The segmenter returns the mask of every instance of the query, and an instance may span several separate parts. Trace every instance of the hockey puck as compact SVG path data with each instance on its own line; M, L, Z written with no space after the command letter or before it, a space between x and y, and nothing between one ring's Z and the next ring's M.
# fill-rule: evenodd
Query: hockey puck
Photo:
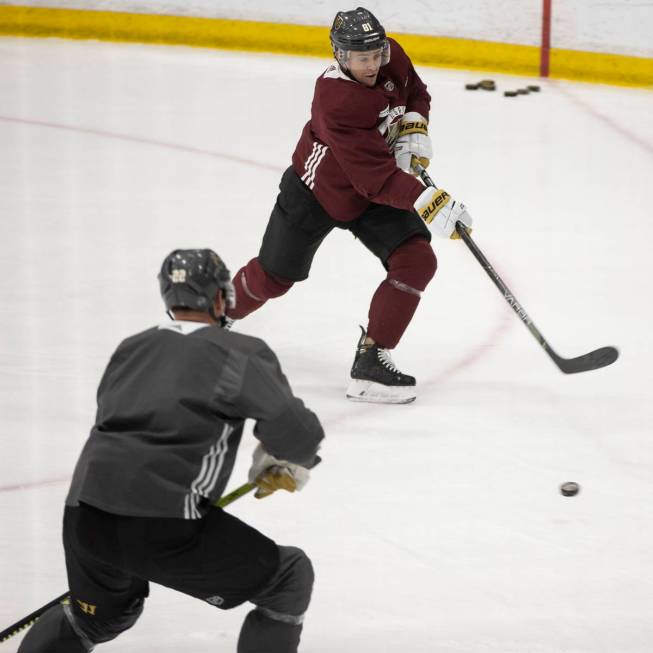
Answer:
M529 85L527 86L528 90L529 90L533 92L539 92L540 90L540 86L536 85Z
M560 491L563 496L574 496L578 494L580 487L576 482L564 482L560 487Z
M507 97L516 97L517 95L517 91L504 91L504 96Z
M515 91L520 95L528 95L530 92L531 91L527 88L522 88Z
M496 85L494 81L495 80L483 80L478 83L478 87L483 90L492 91L496 90Z
M479 86L478 84L469 83L465 85L465 89L468 90L478 90Z

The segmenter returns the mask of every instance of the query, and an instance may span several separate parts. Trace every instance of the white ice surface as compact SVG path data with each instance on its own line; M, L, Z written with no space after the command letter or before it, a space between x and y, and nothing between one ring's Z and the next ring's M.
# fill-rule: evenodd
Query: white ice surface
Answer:
M327 432L322 465L301 495L239 500L231 510L280 542L304 547L315 563L317 582L303 637L303 652L520 653L647 653L653 649L653 415L651 338L653 95L651 91L541 81L541 94L505 99L501 91L539 81L495 75L500 92L466 92L463 84L488 75L420 68L433 97L431 128L436 154L430 173L454 196L464 199L475 219L475 239L559 354L572 357L604 345L618 345L622 357L608 369L567 377L556 369L509 308L462 242L434 241L440 267L394 357L400 368L418 377L420 398L410 406L348 404L344 395L359 323L365 323L370 296L385 274L376 260L346 232L332 233L317 254L310 279L238 325L239 330L264 337L277 352L295 391L321 416ZM93 419L96 384L118 340L163 319L156 278L161 258L174 247L214 247L234 270L256 254L281 176L308 115L314 80L326 61L165 47L0 38L0 630L67 589L59 527L68 478ZM100 650L121 652L232 651L246 606L227 612L155 586L139 625ZM231 485L243 482L254 440L248 430ZM562 498L557 487L569 479L583 487L576 498ZM2 645L2 653L15 651L19 638Z

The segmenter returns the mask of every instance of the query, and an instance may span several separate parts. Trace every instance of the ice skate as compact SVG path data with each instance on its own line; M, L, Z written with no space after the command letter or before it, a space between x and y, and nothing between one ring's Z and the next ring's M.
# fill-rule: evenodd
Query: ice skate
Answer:
M383 403L408 403L416 400L416 381L414 377L401 373L396 367L390 355L390 351L375 344L371 345L365 344L366 332L361 326L362 333L357 346L354 362L351 371L351 380L346 393L347 398L356 401Z

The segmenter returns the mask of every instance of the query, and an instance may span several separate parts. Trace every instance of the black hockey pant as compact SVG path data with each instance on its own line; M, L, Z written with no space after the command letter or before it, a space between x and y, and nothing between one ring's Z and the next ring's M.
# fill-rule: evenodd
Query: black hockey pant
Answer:
M64 544L71 597L70 605L53 607L29 630L17 653L83 653L92 649L95 644L111 640L134 624L140 615L152 581L186 593L226 610L247 601L257 606L245 617L238 643L238 653L295 653L298 647L304 614L309 604L313 581L313 571L309 558L298 548L277 545L257 531L222 510L213 509L202 520L160 519L116 516L82 504L79 508L66 508L64 520Z

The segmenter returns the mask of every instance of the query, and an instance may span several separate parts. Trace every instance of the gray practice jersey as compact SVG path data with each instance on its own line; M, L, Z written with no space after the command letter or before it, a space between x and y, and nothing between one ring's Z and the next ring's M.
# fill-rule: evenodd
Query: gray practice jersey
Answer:
M246 418L256 420L254 433L271 455L296 463L310 465L324 434L316 415L294 396L274 354L262 340L203 323L174 321L132 336L121 343L113 355L99 385L97 418L76 467L66 504L76 505L81 501L115 514L152 517L201 518L222 493L230 476Z

